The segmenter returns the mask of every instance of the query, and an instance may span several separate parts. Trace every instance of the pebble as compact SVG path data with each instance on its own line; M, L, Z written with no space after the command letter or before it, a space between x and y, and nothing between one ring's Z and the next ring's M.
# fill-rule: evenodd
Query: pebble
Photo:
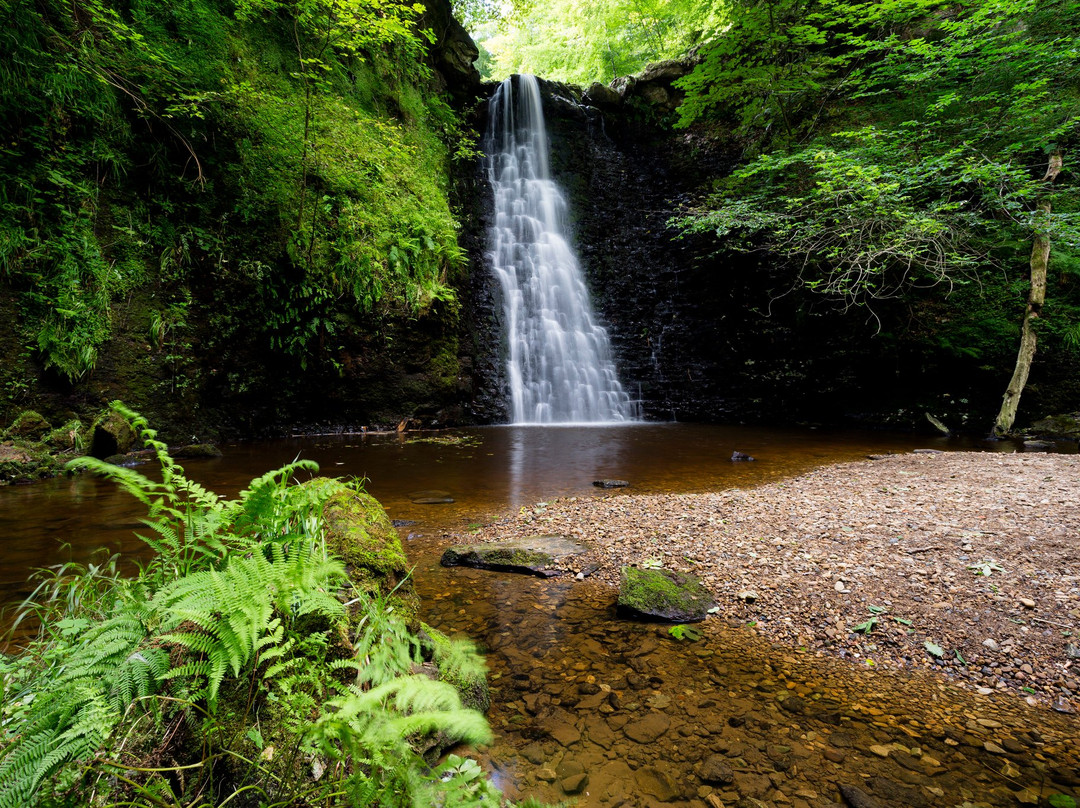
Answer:
M843 592L845 588L845 583L841 580L837 580L834 584L834 590L838 592Z
M1019 598L1019 603L1023 606L1028 609L1034 609L1036 605L1035 601L1029 598Z
M999 646L997 642L990 638L986 638L982 643L983 646L990 650L995 652L999 650Z

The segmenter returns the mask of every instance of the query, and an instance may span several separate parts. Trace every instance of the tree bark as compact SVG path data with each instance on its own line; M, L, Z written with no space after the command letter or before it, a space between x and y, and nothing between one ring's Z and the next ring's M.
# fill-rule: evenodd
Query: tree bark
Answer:
M1021 340L1014 371L1003 398L1003 402L993 427L993 435L999 437L1006 435L1013 427L1021 395L1026 385L1036 351L1037 339L1033 323L1040 315L1045 301L1048 265L1051 245L1047 233L1036 230L1029 264L1030 274L1030 286L1027 305L1021 327ZM1043 179L1044 183L1052 183L1061 171L1063 162L1062 153L1056 152L1050 156L1047 170ZM1037 209L1045 215L1051 213L1051 204L1047 201L1038 202Z

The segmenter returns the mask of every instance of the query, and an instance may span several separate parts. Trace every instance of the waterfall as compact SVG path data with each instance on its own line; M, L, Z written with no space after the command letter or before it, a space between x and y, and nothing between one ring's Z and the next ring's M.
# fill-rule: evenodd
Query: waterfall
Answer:
M511 391L512 421L519 424L571 423L599 423L637 420L638 406L621 387L612 359L608 334L594 316L580 265L568 242L565 222L566 200L548 174L548 146L538 82L534 76L522 75L501 82L490 102L490 121L485 148L489 177L494 193L495 220L490 235L491 260L502 289L508 355L507 375Z

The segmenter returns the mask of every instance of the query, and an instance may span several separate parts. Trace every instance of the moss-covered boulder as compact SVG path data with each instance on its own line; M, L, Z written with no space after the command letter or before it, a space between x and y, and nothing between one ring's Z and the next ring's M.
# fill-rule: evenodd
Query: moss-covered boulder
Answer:
M27 482L54 476L60 472L62 463L38 445L32 445L17 441L6 441L0 445L0 485Z
M452 685L460 694L463 706L485 713L491 708L491 697L485 669L481 665L471 664L462 664L464 660L455 647L455 643L445 634L422 622L418 634L426 657L430 659L437 671L437 678Z
M618 609L624 615L682 623L703 621L710 611L716 607L715 600L694 575L663 569L642 569L627 566L621 569Z
M587 552L588 548L583 544L561 536L540 535L474 545L460 545L447 548L441 559L442 566L465 566L484 569L532 574L542 577L552 577L572 571L572 559Z
M128 453L136 443L137 437L127 420L119 413L110 409L97 418L93 424L90 431L91 437L89 454L95 458L104 459L116 455L123 455Z
M12 423L4 433L4 437L32 441L38 441L52 429L50 422L37 412L28 410L21 413Z
M1046 438L1054 438L1074 440L1080 440L1080 411L1076 412L1049 416L1032 424L1030 432Z
M336 483L338 490L327 499L323 508L324 526L328 550L344 561L347 573L355 586L368 594L383 596L408 626L415 626L419 600L409 576L410 567L398 534L380 503L368 493L356 491L341 483ZM308 484L327 485L333 481L318 480Z
M72 419L63 425L51 430L42 438L42 442L51 449L58 452L67 452L81 450L83 446L82 422L77 419Z

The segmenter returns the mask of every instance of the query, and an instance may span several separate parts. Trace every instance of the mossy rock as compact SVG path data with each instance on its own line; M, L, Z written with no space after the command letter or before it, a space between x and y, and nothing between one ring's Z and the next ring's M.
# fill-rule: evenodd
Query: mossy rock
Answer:
M444 552L440 563L444 566L463 566L500 571L525 573L545 577L553 577L568 572L570 559L588 551L586 546L562 536L540 535L474 545L461 545L450 547Z
M703 621L710 610L716 607L715 600L695 576L665 569L642 569L627 566L621 569L618 610L626 615L680 623Z
M1062 438L1072 440L1080 440L1080 412L1069 413L1050 416L1035 422L1032 426L1030 431L1043 437L1052 438Z
M77 419L72 419L62 426L51 430L43 437L42 442L54 451L63 452L82 450L84 441L81 421Z
M52 429L51 423L36 411L28 410L23 412L16 418L5 432L3 437L33 441L38 441Z
M170 449L170 455L175 459L211 459L223 457L221 450L213 444L205 443L200 444L193 444Z
M116 455L123 455L129 453L137 441L137 436L126 419L114 410L109 410L96 419L90 430L91 440L89 454L95 458L104 459Z
M399 536L382 506L375 498L364 492L358 492L341 483L336 483L338 490L327 499L323 508L324 527L328 549L345 563L347 573L355 586L371 595L381 595L407 625L414 626L419 606L419 600L409 576L410 568ZM335 481L317 480L306 485L329 485Z
M61 469L61 462L39 446L19 441L8 441L0 445L0 485L29 482L57 475Z
M445 634L424 623L420 623L419 637L425 658L429 657L438 670L438 679L452 685L460 694L463 706L485 713L491 708L491 696L486 674L483 670L472 671L464 670L453 664L453 641Z

